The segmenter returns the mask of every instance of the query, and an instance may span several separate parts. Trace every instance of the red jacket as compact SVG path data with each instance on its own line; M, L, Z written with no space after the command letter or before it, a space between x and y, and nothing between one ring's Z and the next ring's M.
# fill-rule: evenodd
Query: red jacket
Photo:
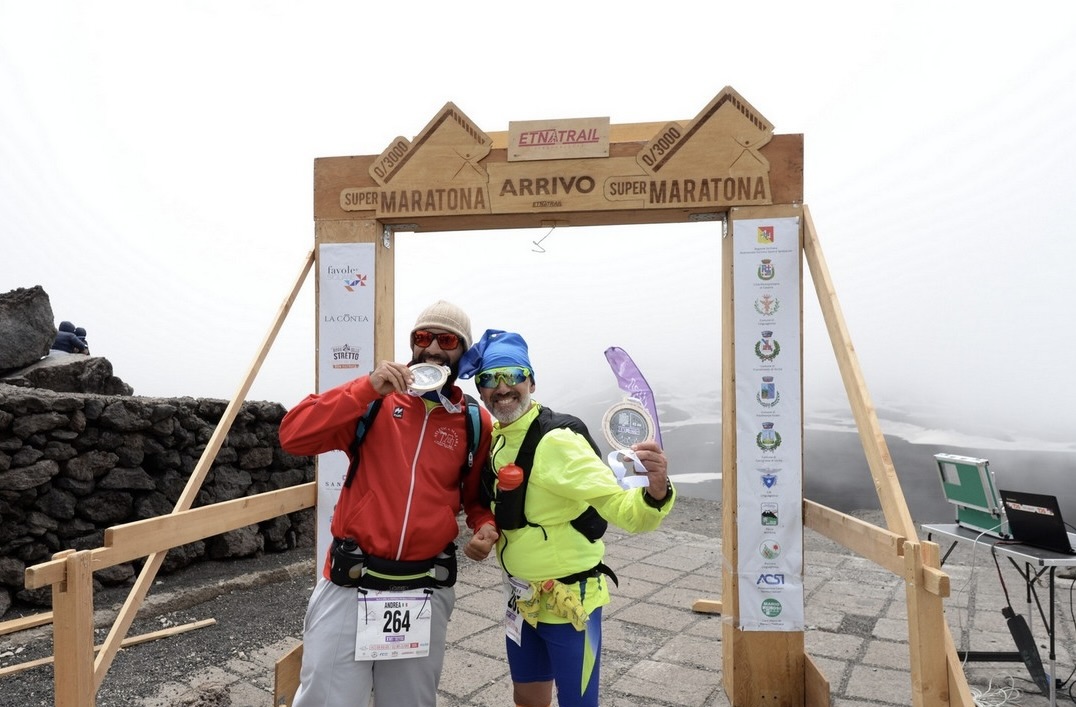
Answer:
M386 397L359 450L360 462L350 487L342 489L330 523L333 537L354 538L365 552L381 558L401 560L424 560L435 556L458 536L457 514L462 504L471 530L495 521L491 512L480 503L479 489L481 466L488 457L491 437L491 420L488 412L480 406L481 432L472 470L460 478L467 452L465 412L452 413L419 397L391 392ZM372 401L379 396L366 375L320 394L309 395L285 415L279 427L280 446L289 453L306 456L337 450L347 453L355 435L356 424ZM463 391L454 386L450 400L462 406Z

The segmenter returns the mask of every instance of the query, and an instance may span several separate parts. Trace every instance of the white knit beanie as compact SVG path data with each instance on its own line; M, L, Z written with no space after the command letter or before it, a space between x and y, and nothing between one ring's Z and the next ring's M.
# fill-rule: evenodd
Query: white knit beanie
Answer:
M412 333L416 330L426 328L434 328L447 330L460 336L465 350L470 348L472 340L470 319L464 311L456 305L443 300L439 300L425 309L418 317L413 328Z

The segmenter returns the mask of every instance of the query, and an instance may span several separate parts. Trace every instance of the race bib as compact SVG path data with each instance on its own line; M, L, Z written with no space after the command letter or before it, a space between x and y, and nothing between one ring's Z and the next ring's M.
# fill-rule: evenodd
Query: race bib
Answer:
M533 590L529 583L512 577L507 577L507 581L503 583L505 602L505 615L503 620L506 636L518 645L521 645L521 634L523 619L522 614L518 611L517 600L521 599L525 601L530 599L533 594Z
M355 652L355 660L387 660L420 657L429 655L433 603L428 590L417 589L408 591L377 591L357 592L358 607Z

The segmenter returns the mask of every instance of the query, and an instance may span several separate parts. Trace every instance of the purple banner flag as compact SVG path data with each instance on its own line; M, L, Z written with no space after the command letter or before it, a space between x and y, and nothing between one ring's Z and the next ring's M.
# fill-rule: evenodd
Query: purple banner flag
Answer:
M619 347L609 347L604 353L618 381L620 389L639 401L651 416L655 427L655 439L659 446L663 446L661 437L660 428L654 397L651 389L638 367L627 353Z

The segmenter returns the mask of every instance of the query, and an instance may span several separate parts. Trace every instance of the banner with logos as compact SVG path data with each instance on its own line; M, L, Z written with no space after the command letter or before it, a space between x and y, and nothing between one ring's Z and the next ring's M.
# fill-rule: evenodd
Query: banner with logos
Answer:
M318 262L318 391L322 392L369 373L374 367L375 277L375 245L371 243L320 244ZM318 455L317 464L317 563L319 577L331 540L330 522L347 469L347 456L339 450Z
M800 220L796 217L735 220L733 224L736 406L739 618L741 629L761 631L803 631L803 581L801 317L801 289Z

